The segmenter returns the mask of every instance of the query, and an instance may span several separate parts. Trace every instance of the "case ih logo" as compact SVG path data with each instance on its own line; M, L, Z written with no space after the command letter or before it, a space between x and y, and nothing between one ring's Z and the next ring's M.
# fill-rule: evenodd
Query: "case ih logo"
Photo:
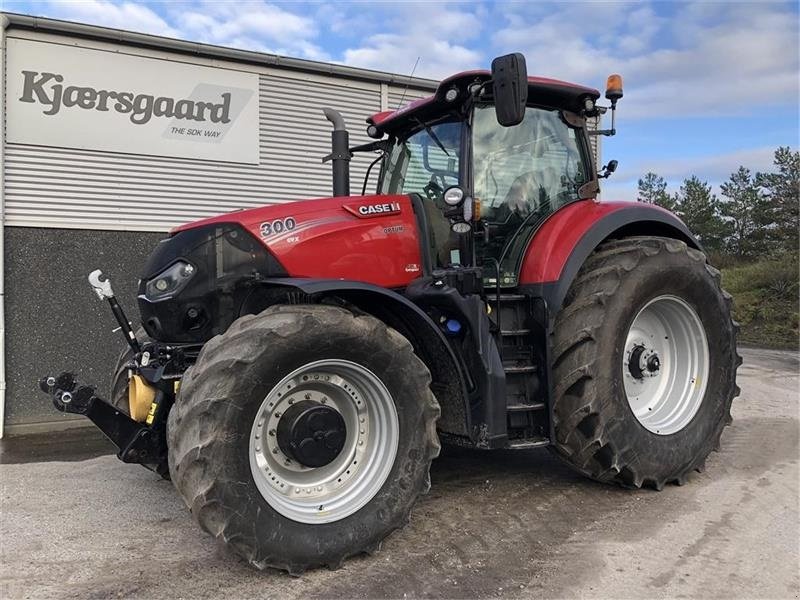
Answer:
M345 205L344 207L347 211L356 216L363 218L394 214L399 214L401 211L401 205L397 202L390 202L392 203L387 203L360 205Z
M87 86L63 86L64 77L58 74L23 70L24 84L21 102L33 103L38 102L48 108L42 111L46 115L55 115L64 107L70 108L76 107L88 110L106 111L113 110L122 114L130 114L130 122L139 125L148 123L152 117L164 117L199 122L230 123L231 93L220 93L221 102L217 103L150 95L123 91L100 90Z

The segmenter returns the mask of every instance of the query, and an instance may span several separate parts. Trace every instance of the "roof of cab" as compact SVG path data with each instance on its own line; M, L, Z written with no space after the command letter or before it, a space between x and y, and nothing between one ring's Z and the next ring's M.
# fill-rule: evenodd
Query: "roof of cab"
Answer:
M405 122L401 117L412 115L422 119L429 113L445 104L444 95L449 89L456 88L460 93L465 93L468 86L474 83L482 83L492 78L489 70L474 70L462 72L442 80L433 95L415 100L395 110L378 112L367 118L367 122L378 127L379 131L386 131ZM597 89L554 79L539 77L528 77L528 97L541 105L562 107L577 112L581 110L584 99L589 97L595 100L601 95Z

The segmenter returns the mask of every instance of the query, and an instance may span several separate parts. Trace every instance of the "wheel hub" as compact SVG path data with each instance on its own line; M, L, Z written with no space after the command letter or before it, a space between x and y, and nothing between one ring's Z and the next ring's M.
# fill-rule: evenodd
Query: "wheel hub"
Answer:
M346 429L343 417L336 409L314 401L307 400L293 405L282 415L277 428L277 443L282 452L304 466L315 468L330 464L343 449L346 437Z
M657 353L654 349L648 349L646 345L642 344L634 344L633 348L629 352L628 365L628 369L632 377L637 380L641 380L645 377L653 377L658 375L661 366L661 362Z

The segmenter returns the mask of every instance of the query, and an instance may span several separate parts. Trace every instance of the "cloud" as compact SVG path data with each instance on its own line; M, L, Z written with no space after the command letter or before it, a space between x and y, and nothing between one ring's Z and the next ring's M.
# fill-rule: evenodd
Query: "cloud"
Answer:
M180 32L171 26L158 14L146 6L133 2L113 2L109 0L82 0L78 2L60 2L52 1L44 4L43 15L48 17L138 32L171 37L180 37Z
M170 16L185 38L195 41L319 60L327 60L331 57L315 41L320 32L313 18L288 10L276 5L261 1L242 3L216 2L207 0L190 7L184 4L167 5Z
M476 38L482 30L481 16L484 12L480 5L469 6L471 10L460 10L451 5L436 3L417 4L409 3L381 7L383 17L374 21L384 23L383 30L369 35L356 46L345 49L342 61L349 65L398 73L409 73L419 57L416 76L440 79L456 72L483 66L485 59L483 52L468 46L467 42ZM337 22L336 27L341 28L343 23Z
M625 76L627 93L624 103L625 116L642 118L676 115L689 116L735 114L745 112L755 105L761 106L797 104L800 63L797 50L798 22L796 11L788 4L771 3L733 4L712 3L661 5L662 9L675 11L668 17L657 15L651 6L642 4L566 4L539 19L523 12L507 16L507 24L494 35L493 44L501 51L522 50L526 55L530 70L539 74L597 85L605 73L620 72Z
M270 2L266 0L223 2L208 0L155 4L107 0L82 0L71 2L48 2L42 5L50 16L228 46L346 64L406 74L420 57L416 75L438 79L465 69L485 68L493 55L514 51L525 52L530 73L599 86L610 71L624 74L627 94L621 107L626 117L734 115L777 106L794 106L798 101L800 62L798 55L798 19L796 4L772 2L690 3L601 2L581 3L457 3L437 2L379 3L343 2L335 4Z
M344 63L353 66L406 74L410 72L419 58L415 76L436 79L442 78L446 75L465 70L478 62L479 54L462 46L454 45L447 42L395 34L377 34L368 38L364 47L345 50Z

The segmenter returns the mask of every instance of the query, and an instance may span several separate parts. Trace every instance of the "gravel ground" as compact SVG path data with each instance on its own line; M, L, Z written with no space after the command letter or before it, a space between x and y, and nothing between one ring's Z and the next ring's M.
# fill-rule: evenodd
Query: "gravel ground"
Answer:
M351 559L338 571L316 570L296 579L275 571L257 572L216 544L196 526L169 483L140 468L122 464L112 456L100 456L107 448L87 438L71 443L61 462L47 461L56 440L4 440L0 474L2 498L0 588L1 598L214 597L359 598L388 597L598 597L611 598L644 597L797 598L800 594L798 532L798 357L797 353L743 349L745 362L738 373L743 396L734 403L734 421L723 436L722 451L711 455L704 473L694 475L685 487L669 486L662 491L628 491L587 481L555 461L546 451L508 452L449 451L433 464L433 491L415 508L410 525L390 537L376 556Z

